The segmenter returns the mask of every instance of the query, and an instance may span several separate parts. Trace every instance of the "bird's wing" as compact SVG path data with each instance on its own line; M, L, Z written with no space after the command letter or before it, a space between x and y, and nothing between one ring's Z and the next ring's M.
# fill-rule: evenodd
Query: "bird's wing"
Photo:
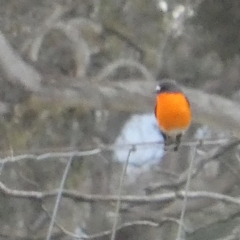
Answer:
M154 111L155 117L157 117L157 105L156 103Z
M187 102L189 107L191 107L189 100L186 96L185 94L185 98Z

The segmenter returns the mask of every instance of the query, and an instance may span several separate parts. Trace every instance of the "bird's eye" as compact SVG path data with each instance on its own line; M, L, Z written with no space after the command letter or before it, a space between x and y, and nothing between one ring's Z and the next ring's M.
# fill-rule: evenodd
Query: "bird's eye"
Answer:
M156 90L158 93L161 89L162 88L158 85L157 84Z

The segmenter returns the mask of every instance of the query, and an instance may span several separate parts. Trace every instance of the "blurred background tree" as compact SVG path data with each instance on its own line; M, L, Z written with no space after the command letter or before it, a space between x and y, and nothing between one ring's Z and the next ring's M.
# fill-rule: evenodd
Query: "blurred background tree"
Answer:
M215 93L230 98L237 98L240 86L239 75L240 64L238 27L240 22L240 4L238 0L197 0L193 1L179 0L67 0L0 0L0 24L2 32L18 54L43 76L42 83L48 87L52 87L60 91L78 89L79 83L106 84L123 81L129 88L132 80L145 81L151 74L155 79L174 78L181 84L211 93ZM120 111L106 109L102 106L89 107L85 102L80 105L61 101L57 98L49 103L39 99L21 83L9 80L0 61L1 72L0 77L0 130L1 134L0 147L2 156L12 156L31 152L39 154L49 152L56 152L76 149L80 150L91 149L101 144L122 144L133 141L144 142L161 140L161 136L156 126L152 113L140 114L132 110L130 105ZM12 198L0 191L0 239L45 239L49 223L49 218L44 209L51 213L54 205L54 198L41 201ZM124 188L124 194L145 195L145 191L152 183L173 181L173 175L180 174L188 168L190 151L183 147L177 156L165 155L159 147L133 154ZM126 152L108 151L100 155L74 159L66 183L65 188L93 194L116 194L120 175ZM66 159L48 159L36 162L29 160L5 164L1 169L1 181L12 189L43 191L58 188L66 163ZM220 203L201 201L190 204L191 210L187 215L186 222L189 232L185 239L218 238L231 235L232 231L239 223L239 212L233 207L227 207ZM111 228L114 208L111 204L101 203L82 203L63 197L57 216L57 222L71 232L79 233L84 232L89 235ZM220 157L220 162L209 163L193 182L192 189L228 194L235 197L239 195L238 177L239 165L237 151L231 151ZM159 221L166 217L179 218L181 207L181 200L171 204L163 205L154 204L139 208L139 206L126 206L121 216L120 222L143 219ZM148 226L119 232L116 239L174 239L176 232L176 222L170 222L156 229ZM227 138L231 135L194 123L185 139L192 139L204 137ZM56 228L53 234L55 239L67 239L68 235ZM87 88L79 93L89 97L89 92ZM213 147L202 147L202 152L209 152ZM0 47L0 60L5 57ZM91 98L95 101L97 97L92 93ZM230 168L224 165L226 158ZM229 169L235 169L234 175ZM106 236L98 239L110 239ZM220 229L228 229L224 233Z

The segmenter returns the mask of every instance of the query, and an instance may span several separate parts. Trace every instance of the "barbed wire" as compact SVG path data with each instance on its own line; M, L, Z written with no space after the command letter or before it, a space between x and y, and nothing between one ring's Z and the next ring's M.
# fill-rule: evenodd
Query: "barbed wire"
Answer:
M191 191L187 193L184 189L179 191L172 191L165 193L157 194L149 196L129 195L125 195L121 196L121 201L126 203L139 205L157 203L169 203L178 199L183 199L187 195L189 199L197 199L201 198L210 199L217 201L222 201L223 203L232 204L240 207L240 199L219 193L212 192L206 191ZM7 196L16 197L14 198L30 199L38 201L54 197L59 193L58 189L50 191L39 191L19 190L11 189L1 182L0 183L0 192ZM92 203L93 202L117 202L119 198L117 195L105 195L89 194L81 193L80 191L68 190L63 189L62 193L62 197L69 198L76 201Z
M61 197L65 197L70 198L76 201L85 202L118 202L118 206L115 213L117 213L115 224L111 232L112 234L112 239L115 239L115 235L117 230L117 222L120 206L120 201L131 204L138 205L156 203L163 203L175 201L177 199L183 199L187 197L190 199L203 198L229 203L240 206L240 202L239 199L225 195L217 193L200 191L196 192L180 191L171 191L167 193L151 195L152 196L140 196L128 195L122 196L121 190L117 196L111 195L97 195L85 194L78 191L63 189L63 185L58 189L50 191L29 191L10 189L4 183L0 182L0 190L4 195L19 198L37 200L42 200L51 197L58 196L59 202ZM4 158L0 158L0 165L4 165L9 162L13 163L24 160L32 160L39 161L53 159L67 159L76 157L80 157L98 155L105 151L123 150L136 151L139 149L151 148L164 144L163 140L156 142L145 142L137 143L115 144L106 145L102 144L96 144L96 147L88 150L75 150L78 148L63 148L68 151L50 152L46 152L42 154L30 154L30 153L14 156L12 155ZM222 138L224 139L203 139L191 141L186 141L181 143L182 146L194 147L203 146L218 145L203 157L201 162L196 165L194 170L191 174L191 176L195 176L206 163L240 144L240 139ZM55 204L56 210L52 217L52 220L47 238L48 240L52 235L56 218L56 214L59 204ZM178 179L175 184L179 186L187 182L187 176L184 172ZM149 188L153 191L160 186L152 186ZM182 226L183 222L179 221L179 225ZM69 167L66 171L66 175L69 169ZM69 162L67 166L71 166ZM123 181L123 176L120 180Z
M194 168L191 174L191 178L192 178L196 177L206 164L216 159L220 156L224 154L238 146L240 144L240 140L239 139L235 139L224 144L220 147L216 147L210 150L206 155L202 156L200 160L196 163ZM181 186L187 182L188 170L188 169L180 175L177 179L176 181L170 183L156 182L155 183L150 185L145 188L146 193L151 194L162 189L170 189L177 188Z
M136 143L114 144L107 145L99 144L94 148L87 147L91 150L80 150L76 148L70 147L65 147L56 149L52 149L51 148L52 152L46 152L51 149L48 148L34 151L38 153L29 153L12 156L14 155L11 152L11 156L0 158L0 164L11 163L20 161L25 160L31 160L40 161L48 159L64 158L68 158L72 156L75 157L81 157L93 155L96 155L104 151L125 150L129 150L133 148L136 150L154 147L165 144L163 141L158 141L156 142L142 142ZM220 145L225 144L231 140L230 138L223 138L221 139L203 139L191 141L186 141L181 143L181 146L186 146L190 147L195 146ZM38 152L45 152L42 154ZM0 155L4 153L0 153Z

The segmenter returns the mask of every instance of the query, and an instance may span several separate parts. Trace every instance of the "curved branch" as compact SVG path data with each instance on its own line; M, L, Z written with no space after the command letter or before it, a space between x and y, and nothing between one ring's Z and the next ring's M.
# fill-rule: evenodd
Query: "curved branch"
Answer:
M196 164L195 168L192 172L192 178L196 177L197 175L201 170L208 162L212 161L225 154L236 147L240 144L240 140L232 140L234 141L229 141L229 142L220 147L217 147L208 152L208 154L200 159ZM169 183L165 184L161 182L158 182L151 185L146 188L145 189L148 194L151 194L162 189L166 188L172 189L176 189L180 187L185 184L186 184L187 180L188 172L188 168L174 183Z
M79 82L70 88L58 90L58 89L49 87L38 95L39 101L48 102L56 102L65 106L83 106L87 108L94 108L123 111L135 113L138 112L153 112L155 104L155 95L154 90L157 82L151 81L133 80L126 82L113 82L104 81L104 83L91 81L87 82ZM188 97L192 106L193 120L198 123L207 125L214 128L217 128L223 131L230 132L233 136L240 137L240 108L239 104L223 97L217 95L209 94L199 90L184 87L183 89Z
M145 56L145 51L138 43L133 40L128 36L124 33L123 33L116 28L110 27L112 26L103 25L104 31L109 35L114 35L122 41L129 45L129 46L137 52L138 52L140 56L139 59L140 63L141 61L142 63Z
M160 203L162 204L171 202L177 199L182 199L185 197L186 193L185 191L180 191L176 192L173 192L158 194L151 196L144 196L126 195L121 197L121 201L126 203L137 204L135 205L141 204ZM10 189L0 181L0 190L4 195L13 197L17 198L37 200L42 200L48 198L55 197L58 193L58 188L57 190L41 192L39 191L29 191ZM63 190L62 195L64 197L72 199L76 201L85 202L114 202L118 201L119 196L113 195L103 195L85 194L78 191L72 190ZM189 199L209 199L235 205L240 206L240 199L236 198L222 194L212 192L202 191L191 191L187 193L187 194Z
M122 67L135 68L139 70L142 74L145 79L150 81L154 81L154 78L148 69L142 64L134 60L128 59L119 59L105 67L102 71L96 78L96 80L100 82L101 81L105 80L107 78L119 68Z
M63 106L82 106L88 108L110 109L133 112L153 112L155 104L155 96L154 91L156 83L151 76L148 77L149 71L146 72L145 77L153 81L147 81L137 80L125 82L104 81L104 83L97 81L74 81L77 83L74 86L57 89L56 86L49 86L41 87L41 78L44 78L31 66L24 62L21 58L13 49L7 41L0 31L0 67L9 81L20 83L30 90L35 91L34 98L41 103L56 103ZM193 120L198 123L208 125L214 128L219 128L220 130L230 132L233 136L240 137L240 109L239 104L222 97L194 89L187 88L183 88L189 99L192 107L193 115ZM110 73L107 70L107 74L99 75L99 80ZM69 83L69 78L63 80ZM46 79L46 83L52 80ZM127 63L131 64L131 59Z
M57 30L65 34L68 39L71 43L72 48L77 67L76 74L77 77L84 77L88 66L90 61L91 50L88 45L86 40L84 38L81 33L84 28L91 28L96 34L101 34L102 30L100 25L88 19L84 18L74 18L67 21L60 20L61 16L68 10L59 6L58 5L53 13L36 32L35 37L31 39L25 44L25 49L29 46L29 57L32 61L36 62L38 59L39 53L44 39L51 30Z
M68 10L59 5L57 5L54 10L53 12L39 28L35 30L35 31L32 37L29 38L24 44L22 51L26 51L27 49L29 50L28 55L30 59L34 62L38 60L38 57L39 53L43 40L45 36L51 28L61 17L61 16Z
M13 49L12 47L6 39L2 32L0 30L0 68L2 73L4 74L8 81L10 81L14 83L20 83L20 84L25 86L25 88L32 91L36 91L40 90L41 84L41 75L31 66L25 62L23 60Z

